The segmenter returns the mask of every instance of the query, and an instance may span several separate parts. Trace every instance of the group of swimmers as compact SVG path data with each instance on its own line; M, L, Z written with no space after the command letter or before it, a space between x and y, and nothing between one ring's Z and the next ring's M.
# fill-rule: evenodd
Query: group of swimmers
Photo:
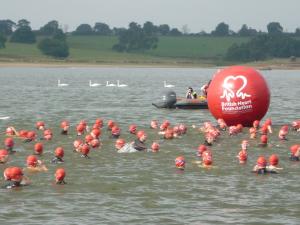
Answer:
M24 173L43 172L49 171L47 167L38 157L43 154L44 142L51 141L53 137L53 133L51 129L47 128L43 121L38 121L35 126L36 130L16 130L13 126L7 127L5 132L6 136L4 143L5 148L0 150L0 163L4 164L8 163L10 154L13 158L15 152L14 147L15 143L14 138L20 138L26 143L31 142L35 142L34 149L34 153L26 157L26 168L22 168L14 166L7 167L4 171L5 188L13 188L31 184L30 180ZM107 125L105 130L103 119L99 118L90 127L84 119L78 123L75 128L77 137L73 142L73 151L79 153L82 158L89 158L89 153L91 149L101 148L102 144L100 137L103 131L107 131L111 139L115 140L115 148L118 153L128 153L145 151L158 153L161 145L155 140L149 149L146 143L147 135L144 130L138 130L136 124L131 124L127 130L132 136L133 140L127 143L121 136L121 130L118 124L112 120L107 120ZM212 147L222 132L227 132L232 136L237 135L246 129L240 124L234 126L227 126L223 119L218 119L216 127L210 122L204 122L202 126L198 127L193 124L192 128L197 129L204 135L204 142L198 147L197 152L198 160L193 162L201 167L208 168L213 168L213 158ZM158 120L151 120L150 126L160 137L166 140L170 140L176 138L180 138L187 133L187 126L183 124L172 126L168 120L163 121L159 126ZM249 130L249 139L256 139L260 135L259 147L264 147L268 145L268 135L273 133L271 119L267 119L261 126L260 121L254 120L253 125ZM269 163L264 156L259 156L252 172L259 174L276 173L283 168L278 167L279 158L276 154L272 154L269 158ZM287 141L287 136L290 129L300 132L300 120L295 120L290 127L287 125L282 126L278 134L279 141ZM247 139L241 142L241 150L237 155L239 163L243 164L247 163L249 143ZM64 148L58 146L54 151L54 156L50 162L54 164L60 164L64 163ZM55 184L65 184L66 170L61 167L56 169L55 176ZM296 144L291 146L290 151L290 160L295 161L299 161L300 153L300 145ZM186 163L184 156L178 156L175 160L175 167L183 171ZM61 135L69 135L70 125L69 121L62 121L60 125L61 129Z

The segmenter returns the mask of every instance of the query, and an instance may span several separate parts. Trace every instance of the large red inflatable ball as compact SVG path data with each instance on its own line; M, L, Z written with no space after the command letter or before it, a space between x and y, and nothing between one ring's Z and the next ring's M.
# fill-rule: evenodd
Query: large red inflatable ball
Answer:
M207 99L210 112L217 119L222 118L228 126L239 124L250 127L255 120L261 120L268 110L270 101L270 92L267 83L261 74L251 67L239 66L232 66L218 71L213 77L208 89Z

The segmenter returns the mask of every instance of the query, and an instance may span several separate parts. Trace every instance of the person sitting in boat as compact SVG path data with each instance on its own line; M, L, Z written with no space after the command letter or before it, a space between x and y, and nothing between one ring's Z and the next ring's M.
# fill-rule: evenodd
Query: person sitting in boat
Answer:
M203 94L203 96L207 97L208 89L211 82L211 80L209 80L209 82L201 87L201 90Z
M189 87L186 94L186 98L189 99L197 99L197 93L192 89L194 88Z

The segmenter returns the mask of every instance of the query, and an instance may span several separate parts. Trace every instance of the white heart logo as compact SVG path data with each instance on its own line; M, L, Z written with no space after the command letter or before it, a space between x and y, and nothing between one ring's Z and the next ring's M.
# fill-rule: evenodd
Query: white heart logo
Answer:
M251 97L251 95L242 92L242 90L246 87L247 83L247 81L246 77L242 75L237 75L239 76L229 76L224 79L223 86L223 95L219 97L222 98L226 98L226 99L228 103L231 99L232 98L236 96L238 98L244 99L247 97ZM236 91L236 93L232 90L233 86L232 82L230 82L230 80L237 81L235 80L240 79L242 80L242 84L240 88Z

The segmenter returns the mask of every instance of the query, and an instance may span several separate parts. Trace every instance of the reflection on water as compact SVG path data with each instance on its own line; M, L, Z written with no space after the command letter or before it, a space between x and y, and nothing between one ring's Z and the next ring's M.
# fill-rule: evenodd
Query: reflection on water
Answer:
M300 93L299 85L300 81L299 71L262 71L270 87L272 96L268 117L272 117L275 125L275 132L270 138L271 147L263 149L259 148L256 141L250 141L249 160L245 166L238 165L235 157L239 150L241 140L248 137L247 129L237 137L230 137L225 132L212 148L216 169L204 170L191 163L196 157L195 150L199 144L203 142L203 136L191 128L191 124L200 124L208 120L214 121L208 110L158 110L150 104L158 99L166 89L162 86L164 80L175 85L174 89L178 95L184 95L187 87L191 86L199 93L201 85L210 79L216 69L121 68L1 68L0 73L1 92L0 117L11 117L5 120L0 120L0 127L2 131L11 124L19 129L33 129L36 121L42 120L53 129L54 137L52 141L45 143L45 154L41 157L50 169L48 173L29 175L33 183L30 187L14 191L1 190L1 224L93 224L97 223L106 224L244 224L299 224L300 199L298 182L300 164L288 162L288 149L291 144L299 143L299 134L290 133L288 143L279 142L276 135L280 126L300 117L298 97ZM145 153L129 154L117 154L114 149L114 140L110 139L107 132L103 131L103 148L90 153L91 159L87 160L72 152L72 143L75 137L74 125L84 118L92 124L97 117L116 120L122 129L122 137L129 141L134 139L127 131L129 124L133 123L148 133L148 144L157 139L162 147L158 154ZM188 134L181 139L166 141L161 140L156 133L148 128L151 119L169 120L174 124L183 122L189 126ZM280 164L284 169L280 175L264 176L256 176L249 173L259 154L267 156L277 153L281 159ZM57 166L49 163L57 146L65 147L66 186L53 186L54 172ZM23 144L20 140L16 140L17 153L11 157L10 165L24 166L26 156L32 153L34 143ZM59 136L59 122L65 118L71 121L72 130L69 136ZM174 168L174 159L179 155L185 155L187 163L186 171L179 173ZM114 83L118 80L129 87L122 88L101 86L93 88L89 87L89 80L103 84L107 81ZM57 87L58 78L63 83L68 83L69 87ZM1 174L6 165L0 165ZM2 134L0 141L4 139Z

